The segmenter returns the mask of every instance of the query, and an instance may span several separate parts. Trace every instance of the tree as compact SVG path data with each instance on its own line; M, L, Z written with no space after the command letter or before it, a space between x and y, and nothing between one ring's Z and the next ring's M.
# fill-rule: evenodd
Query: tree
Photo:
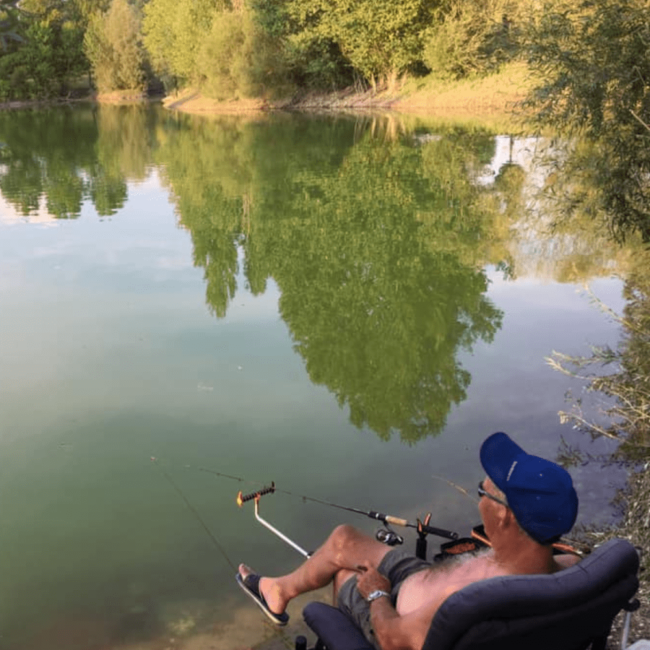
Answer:
M197 57L198 66L203 76L201 86L207 94L218 99L258 96L266 96L288 90L286 79L287 66L282 46L261 28L252 11L243 5L239 10L224 10L216 13L210 33L206 36Z
M289 15L300 27L291 40L304 49L309 42L329 41L336 43L342 54L362 77L373 83L392 74L399 74L408 70L421 61L423 33L433 19L435 10L439 3L434 0L292 0L288 7Z
M569 211L585 209L607 221L613 234L620 238L633 231L640 232L646 241L650 241L650 96L650 10L645 0L590 0L576 4L559 0L545 5L531 30L529 52L530 64L542 80L529 101L540 123L552 125L565 135L587 138L592 145L576 147L567 159L559 177L566 178L568 169L580 174L580 182L572 184L589 190L576 193L572 186L564 187Z
M487 0L480 3L470 4L461 0L452 0L428 29L425 38L423 58L426 65L437 76L444 77L461 78L473 73L487 73L518 54L520 50L518 43L520 30L517 25L521 6L514 0Z
M155 72L160 76L168 87L198 83L202 75L197 63L197 56L206 36L210 33L212 23L217 12L229 9L229 3L225 0L151 0L144 6L143 31L143 40Z
M0 46L5 52L11 43L23 42L23 38L19 35L20 27L20 10L18 7L19 0L0 0Z
M31 1L22 3L19 10L14 3L0 6L0 100L46 98L65 93L69 81L87 70L88 64L82 49L83 28L72 19L67 6L57 1L45 2Z
M92 67L92 74L99 92L104 93L116 90L143 90L145 86L145 53L141 42L140 19L136 9L125 0L112 0L110 8L105 12L96 14L91 18L84 40L84 48Z

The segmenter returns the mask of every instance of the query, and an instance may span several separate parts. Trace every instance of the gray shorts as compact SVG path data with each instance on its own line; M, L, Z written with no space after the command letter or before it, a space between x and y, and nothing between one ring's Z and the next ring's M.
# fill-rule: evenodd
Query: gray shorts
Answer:
M417 558L400 548L389 550L382 560L378 568L379 572L391 581L391 603L395 606L399 590L404 580L412 574L432 566L430 562ZM368 641L378 648L370 620L370 606L360 594L357 589L357 579L354 575L344 583L339 591L337 602L338 608L348 616L363 632Z

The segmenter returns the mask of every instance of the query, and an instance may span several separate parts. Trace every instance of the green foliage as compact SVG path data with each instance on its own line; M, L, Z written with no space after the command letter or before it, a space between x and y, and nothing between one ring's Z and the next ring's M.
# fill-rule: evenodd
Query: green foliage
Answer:
M0 46L3 51L7 51L12 44L23 42L23 38L20 34L20 19L21 11L18 7L19 0L0 0Z
M164 80L169 87L180 85L200 83L202 72L197 63L197 56L205 39L210 32L213 21L217 12L230 8L227 0L151 0L144 6L143 33L143 41L151 60L154 72Z
M300 51L309 51L314 43L330 42L335 44L343 55L358 74L373 83L394 74L399 74L410 69L421 60L422 34L432 19L438 2L429 0L291 0L288 5L289 16L299 27L292 36L293 45Z
M562 2L548 3L531 29L529 63L543 80L529 101L541 123L549 124L569 135L587 136L595 143L591 148L579 147L568 157L564 172L569 169L580 173L579 194L565 187L570 210L588 209L599 218L606 220L615 236L623 238L630 231L639 231L646 241L650 241L650 189L647 181L650 169L650 9L645 0L591 0L579 4Z
M650 103L647 99L650 74L650 9L644 0L591 0L577 4L553 3L545 5L538 23L533 26L530 35L529 63L541 76L544 83L536 90L535 97L541 118L570 128L585 127L589 135L598 136L610 128L610 119L621 125L635 125L634 111L642 118L650 116Z
M92 16L97 13L106 12L110 6L110 0L65 0L65 5L70 15L70 19L81 26L84 32Z
M135 9L125 0L112 0L110 8L105 13L95 14L91 19L84 40L84 48L91 65L93 78L100 94L116 90L143 90L145 86L145 53L141 42L140 27L140 19Z
M258 24L253 13L245 7L240 10L226 10L218 12L214 17L211 30L204 40L197 58L197 64L204 77L201 86L209 96L220 99L271 95L275 93L289 91L286 82L286 64L283 51L276 42Z
M484 74L495 70L503 63L515 57L519 51L519 30L517 18L516 4L511 0L489 0L483 3L469 4L455 0L440 16L427 31L423 56L424 63L437 76L444 78L459 78L474 74Z
M331 90L349 85L354 81L353 69L349 62L343 55L337 43L331 38L323 36L313 31L304 32L305 24L295 6L294 0L250 0L249 5L255 16L255 20L268 38L272 39L283 51L284 73L287 79L298 88Z
M5 39L4 48L0 50L0 100L46 98L65 94L68 80L87 71L87 62L83 54L81 43L83 34L82 29L69 19L66 6L55 4L37 4L33 2L21 6L20 10L9 7L11 19L7 19L16 33L12 32L18 38ZM0 17L0 34L3 21ZM33 12L28 14L26 6Z

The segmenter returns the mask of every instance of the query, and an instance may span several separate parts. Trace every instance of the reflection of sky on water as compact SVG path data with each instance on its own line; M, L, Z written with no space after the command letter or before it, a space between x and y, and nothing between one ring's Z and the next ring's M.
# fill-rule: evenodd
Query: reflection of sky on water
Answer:
M498 135L494 137L495 147L495 153L491 161L477 177L476 182L482 185L492 184L505 165L513 164L522 168L526 173L528 185L539 187L544 177L544 170L535 165L535 159L541 142L540 138L532 137L517 137L506 135Z
M146 183L130 185L128 205L109 218L99 219L87 204L78 220L55 222L56 228L41 228L49 221L42 215L24 220L0 204L0 414L0 491L4 496L0 567L0 624L33 627L36 619L62 617L70 606L74 616L118 618L131 607L150 607L163 619L182 620L183 603L208 603L215 619L229 620L244 602L232 583L232 570L148 459L155 455L206 520L234 562L243 560L269 571L282 571L295 564L295 554L253 522L252 512L234 508L234 496L241 486L183 466L203 466L259 481L275 480L282 489L414 519L431 510L434 524L461 531L478 520L474 503L432 476L443 476L473 491L482 474L477 457L480 442L493 430L506 429L534 453L553 457L561 436L578 440L556 417L570 383L543 362L553 349L574 354L587 352L589 343L614 342L618 329L594 308L576 286L528 276L512 281L490 267L488 295L506 316L493 344L478 343L460 358L472 377L466 401L451 411L444 433L409 447L394 439L382 443L372 431L354 429L326 387L312 385L278 310L279 290L272 280L263 295L252 296L240 271L237 292L224 319L215 319L206 308L203 269L193 266L190 234L179 228L172 204L153 172ZM314 547L330 527L346 519L373 532L375 524L277 494L264 505L269 519L305 546ZM583 503L582 516L594 517L610 494L611 477L595 487L584 469L574 471ZM621 281L605 278L593 282L594 293L615 310L622 308Z

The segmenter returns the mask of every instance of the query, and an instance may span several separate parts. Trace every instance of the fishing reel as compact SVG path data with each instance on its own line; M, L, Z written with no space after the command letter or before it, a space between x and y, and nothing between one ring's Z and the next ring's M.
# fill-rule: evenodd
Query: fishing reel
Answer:
M377 540L389 546L393 546L400 545L404 543L404 538L386 526L386 528L381 528L377 530L375 536Z

